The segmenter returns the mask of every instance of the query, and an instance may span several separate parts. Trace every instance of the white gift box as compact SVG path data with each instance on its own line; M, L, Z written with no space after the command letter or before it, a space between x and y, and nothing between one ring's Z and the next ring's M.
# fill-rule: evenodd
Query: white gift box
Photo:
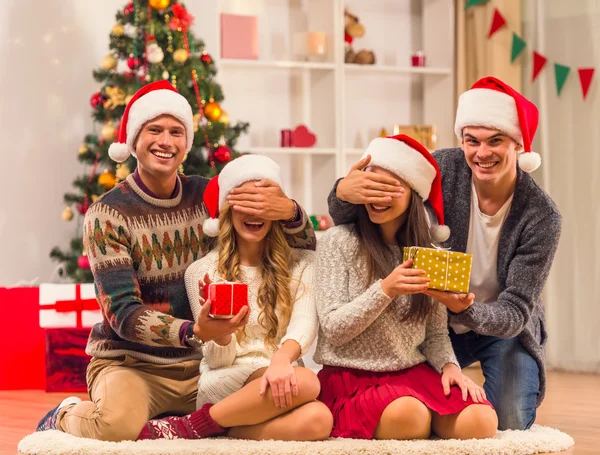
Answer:
M61 327L82 328L90 328L97 323L102 321L103 317L95 295L94 284L40 284L39 289L39 301L40 305L39 314L39 325L43 328L57 328Z

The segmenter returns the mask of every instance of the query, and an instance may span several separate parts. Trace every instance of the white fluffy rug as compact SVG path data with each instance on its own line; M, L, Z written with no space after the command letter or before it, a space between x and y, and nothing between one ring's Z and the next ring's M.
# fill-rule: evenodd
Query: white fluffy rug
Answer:
M18 445L18 454L29 455L98 455L102 454L153 455L276 455L307 454L332 455L361 454L390 455L394 454L409 455L526 455L544 452L556 452L565 450L574 445L574 441L569 435L552 428L535 425L528 431L509 431L499 432L494 439L461 441L457 440L394 441L377 441L342 439L332 439L320 442L245 441L222 438L201 440L166 440L133 442L127 441L118 443L79 438L55 430L35 433L24 438Z

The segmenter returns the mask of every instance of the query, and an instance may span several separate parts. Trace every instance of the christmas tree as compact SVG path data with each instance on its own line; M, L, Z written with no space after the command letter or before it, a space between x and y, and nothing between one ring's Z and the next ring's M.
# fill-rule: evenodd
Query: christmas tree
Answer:
M65 221L71 221L77 211L77 237L71 240L69 251L64 251L56 246L49 255L62 264L61 273L76 282L91 282L93 279L81 237L81 222L90 204L130 174L137 164L133 157L118 165L108 157L109 146L116 139L119 122L129 99L143 84L167 78L189 102L194 112L195 134L194 145L179 171L188 175L200 175L211 177L218 173L222 166L236 156L235 145L240 134L247 132L248 122L230 125L228 114L219 107L224 98L221 88L215 81L216 69L213 59L205 50L203 41L195 38L189 30L194 18L178 0L135 0L116 13L116 22L110 34L110 53L102 59L101 68L93 72L94 79L103 85L91 98L92 113L97 132L87 135L78 152L78 160L85 165L83 175L73 182L76 192L64 194L65 207L62 216Z

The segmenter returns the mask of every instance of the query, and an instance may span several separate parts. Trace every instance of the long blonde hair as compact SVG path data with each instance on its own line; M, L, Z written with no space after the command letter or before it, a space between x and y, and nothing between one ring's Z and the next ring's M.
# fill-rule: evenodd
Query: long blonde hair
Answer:
M260 311L258 319L259 323L267 332L265 340L265 347L275 349L277 340L283 336L289 324L293 307L293 301L291 293L291 276L290 267L293 251L288 244L285 237L280 223L274 221L266 236L259 271L262 281L256 297ZM220 212L219 219L219 233L217 242L219 247L217 271L221 277L229 281L239 281L242 277L239 253L236 246L236 232L234 228L231 211L226 203ZM246 335L242 326L236 333L237 340L240 344ZM279 318L276 312L276 308L279 312Z

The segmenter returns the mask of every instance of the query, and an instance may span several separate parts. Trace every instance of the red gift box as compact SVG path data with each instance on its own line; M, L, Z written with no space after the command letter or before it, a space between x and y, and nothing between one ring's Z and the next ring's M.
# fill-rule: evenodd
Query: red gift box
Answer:
M209 315L214 318L229 319L238 314L242 307L248 305L248 285L243 283L223 282L218 283L212 283L208 286L207 299L211 301L211 310Z
M57 327L89 328L99 322L102 322L102 313L97 302L93 284L40 284L39 299L39 325L44 328Z
M11 312L19 316L14 321L3 324L3 337L7 345L0 349L0 390L23 390L30 389L43 390L45 381L44 364L44 330L39 327L38 317L39 299L39 287L16 287L14 288L0 288L0 307L5 311L7 315Z
M85 328L50 328L45 330L46 348L46 392L87 392L86 371L91 358L85 352L90 330Z

